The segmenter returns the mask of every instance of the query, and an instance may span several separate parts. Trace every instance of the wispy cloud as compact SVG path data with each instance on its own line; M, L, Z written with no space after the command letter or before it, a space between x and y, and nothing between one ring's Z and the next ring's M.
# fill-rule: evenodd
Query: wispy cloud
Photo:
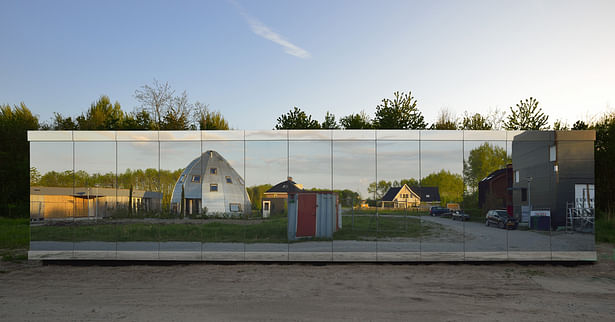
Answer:
M237 8L239 12L246 21L250 27L253 32L257 35L263 38L271 41L283 47L284 51L288 54L301 58L306 59L311 57L310 53L302 48L299 47L287 40L283 37L277 33L273 31L259 20L251 15L238 3L234 0L227 0Z

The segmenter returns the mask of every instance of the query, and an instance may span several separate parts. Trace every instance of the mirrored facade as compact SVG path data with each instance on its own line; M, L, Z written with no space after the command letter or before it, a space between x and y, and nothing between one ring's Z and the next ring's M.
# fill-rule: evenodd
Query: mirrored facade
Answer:
M365 130L286 130L274 131L29 131L31 163L31 241L29 257L33 259L96 259L246 261L454 261L595 260L593 131L437 131Z

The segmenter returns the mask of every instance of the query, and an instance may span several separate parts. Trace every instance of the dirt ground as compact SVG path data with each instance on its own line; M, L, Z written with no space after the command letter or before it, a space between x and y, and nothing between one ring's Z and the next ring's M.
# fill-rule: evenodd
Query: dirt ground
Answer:
M40 262L0 262L0 321L97 321L124 320L128 321L251 320L365 320L528 321L613 321L615 314L615 246L601 243L598 248L599 260L597 264L573 265L499 263L483 264L247 264L142 264L138 263L58 264L44 264Z

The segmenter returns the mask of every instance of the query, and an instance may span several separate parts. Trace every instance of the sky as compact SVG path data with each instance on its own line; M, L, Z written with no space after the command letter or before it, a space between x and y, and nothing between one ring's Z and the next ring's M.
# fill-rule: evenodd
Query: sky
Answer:
M112 101L119 101L125 111L132 111L139 105L134 96L135 90L156 80L169 83L178 93L185 90L192 102L199 101L222 113L233 129L272 129L279 117L296 105L321 122L327 110L340 117L363 110L372 116L381 100L392 97L395 91L411 91L428 123L434 122L440 110L447 109L461 116L464 111L484 113L497 109L504 110L531 96L537 98L552 122L559 118L571 124L615 108L615 1L318 1L229 0L224 1L27 1L2 0L0 4L0 104L16 104L23 102L43 121L49 121L55 111L69 117L81 114L101 95L108 95Z

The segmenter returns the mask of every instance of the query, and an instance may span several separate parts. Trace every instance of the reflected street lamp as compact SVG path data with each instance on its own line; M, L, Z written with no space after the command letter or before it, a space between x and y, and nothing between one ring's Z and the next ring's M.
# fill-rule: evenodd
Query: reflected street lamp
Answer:
M531 203L531 182L533 181L533 177L530 176L525 178L527 180L528 184L528 206L531 213L532 208Z

